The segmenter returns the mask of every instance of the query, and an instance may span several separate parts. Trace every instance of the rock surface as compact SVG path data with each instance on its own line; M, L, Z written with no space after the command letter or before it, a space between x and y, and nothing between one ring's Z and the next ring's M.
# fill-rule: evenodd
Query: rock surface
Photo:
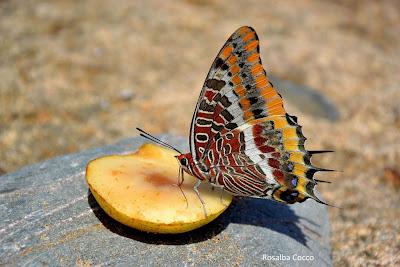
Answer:
M109 217L102 211L88 190L85 180L85 166L89 160L107 154L132 152L142 144L143 138L132 138L113 145L56 158L24 168L0 177L0 236L1 242L0 265L106 265L159 265L180 266L185 265L248 266L272 265L277 266L332 266L329 242L329 224L326 208L310 200L304 203L288 206L266 200L244 198L236 199L227 211L209 225L189 233L176 235L157 235L140 232L120 224ZM165 140L181 148L185 139L163 136Z
M336 107L327 97L315 90L311 88L293 83L289 81L278 78L270 75L271 80L275 87L282 95L284 100L288 100L292 104L298 107L300 111L311 115L316 117L320 117L332 121L337 121L341 118L338 110Z

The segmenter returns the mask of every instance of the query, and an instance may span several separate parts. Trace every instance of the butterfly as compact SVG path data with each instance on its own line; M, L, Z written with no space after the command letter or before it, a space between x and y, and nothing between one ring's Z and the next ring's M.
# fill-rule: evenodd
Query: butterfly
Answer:
M141 135L177 151L183 180L183 171L199 179L194 188L204 208L204 204L198 191L198 186L204 181L222 189L232 195L270 199L280 202L291 204L304 201L310 198L320 203L328 205L315 195L315 185L325 181L314 179L314 174L318 171L333 171L316 167L311 164L311 158L313 154L333 151L308 151L304 148L305 138L302 132L302 128L297 122L297 117L287 114L284 108L282 98L268 78L261 62L258 36L253 28L244 26L235 31L226 42L215 59L206 78L195 108L191 123L190 134L190 152L185 154L140 129Z

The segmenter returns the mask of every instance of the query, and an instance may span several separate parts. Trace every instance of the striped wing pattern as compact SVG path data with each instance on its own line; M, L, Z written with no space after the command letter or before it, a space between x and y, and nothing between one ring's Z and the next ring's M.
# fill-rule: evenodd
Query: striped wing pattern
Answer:
M199 173L201 177L235 195L268 198L287 203L301 202L310 197L320 202L314 194L314 187L317 182L313 179L313 175L316 171L323 170L312 166L310 160L311 155L304 147L305 138L296 117L288 115L284 109L282 99L269 80L262 65L259 52L259 42L256 32L250 27L242 27L233 33L216 57L207 76L192 119L190 141L191 155L195 163L195 173Z

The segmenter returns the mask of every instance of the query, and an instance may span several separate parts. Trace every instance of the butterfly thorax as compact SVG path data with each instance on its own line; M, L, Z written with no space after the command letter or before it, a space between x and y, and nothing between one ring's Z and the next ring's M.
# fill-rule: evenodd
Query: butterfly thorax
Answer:
M178 160L180 165L185 172L201 180L208 180L209 178L209 170L207 166L207 165L202 162L196 161L193 158L191 153L186 153L188 154L182 154L178 156L177 157Z

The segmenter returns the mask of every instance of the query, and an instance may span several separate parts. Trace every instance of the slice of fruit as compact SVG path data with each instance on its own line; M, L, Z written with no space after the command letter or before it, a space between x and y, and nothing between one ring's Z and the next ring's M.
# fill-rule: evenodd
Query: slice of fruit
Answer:
M229 205L232 200L231 196L217 188L213 190L211 184L203 183L198 189L204 202L208 217L205 216L202 205L193 188L197 179L185 173L185 180L181 187L187 199L187 203L177 184L179 168L175 152L153 144L144 144L135 154L106 156L94 160L89 163L86 170L86 180L93 195L99 204L108 215L123 224L144 231L156 233L183 233L200 227L210 222L220 215Z

